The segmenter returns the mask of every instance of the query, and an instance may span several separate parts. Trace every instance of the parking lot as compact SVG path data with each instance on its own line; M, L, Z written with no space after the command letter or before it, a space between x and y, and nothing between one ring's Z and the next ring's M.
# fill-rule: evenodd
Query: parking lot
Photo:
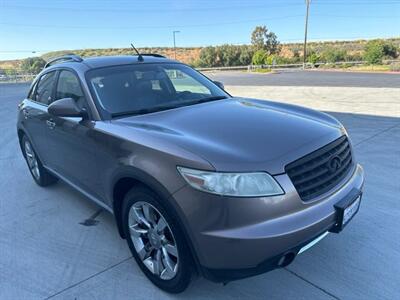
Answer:
M274 100L303 105L328 112L340 120L346 126L353 143L357 160L364 166L366 173L365 189L359 213L340 235L330 234L316 246L301 255L288 267L255 277L229 283L225 286L200 279L196 280L185 293L178 295L169 295L155 288L143 275L131 256L125 241L120 239L112 216L63 183L46 188L38 187L32 179L20 152L15 128L17 105L27 92L27 84L0 84L0 289L0 299L179 299L183 298L200 299L210 298L223 299L400 299L400 75L388 74L356 74L339 76L326 72L299 72L276 74L249 74L242 72L207 73L212 79L224 81L227 91L234 95ZM92 227L82 224L88 219L96 221Z

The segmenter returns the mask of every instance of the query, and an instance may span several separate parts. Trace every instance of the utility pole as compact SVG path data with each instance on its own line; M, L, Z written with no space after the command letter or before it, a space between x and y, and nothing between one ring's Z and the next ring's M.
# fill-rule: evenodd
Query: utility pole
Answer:
M173 37L174 51L174 58L176 61L176 42L175 35L176 33L180 33L180 31L173 31Z
M306 10L305 27L305 35L304 40L303 57L303 69L305 69L307 54L307 37L308 25L309 7L311 0L305 0L306 2Z

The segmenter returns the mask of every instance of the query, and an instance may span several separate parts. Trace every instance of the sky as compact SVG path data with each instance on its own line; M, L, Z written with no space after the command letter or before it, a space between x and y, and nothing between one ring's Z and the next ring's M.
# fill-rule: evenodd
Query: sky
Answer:
M0 0L0 60L22 58L38 55L55 50L68 50L90 48L111 48L128 47L132 41L136 47L173 46L172 32L176 29L176 45L184 47L228 44L249 44L252 30L258 25L264 25L276 34L281 42L295 42L304 40L305 0L144 0L140 1L132 0L97 1L91 0ZM400 0L311 0L309 20L309 40L341 40L346 39L400 37Z

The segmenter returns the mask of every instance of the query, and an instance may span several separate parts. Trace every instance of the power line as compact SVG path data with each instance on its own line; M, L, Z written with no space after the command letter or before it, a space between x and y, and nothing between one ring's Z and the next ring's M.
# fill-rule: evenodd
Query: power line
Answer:
M62 11L69 10L67 11L86 12L108 12L106 13L115 12L122 13L143 12L147 12L151 13L156 12L164 12L168 11L177 12L187 11L196 12L220 10L236 10L251 9L262 8L281 7L300 6L302 3L293 3L289 4L250 5L242 6L208 7L186 8L126 8L122 9L114 8L82 7L52 7L16 5L11 5L3 6L2 8L14 10L19 10L24 9L46 11Z
M288 16L281 16L266 18L255 19L224 22L206 23L201 24L171 25L160 25L138 26L93 26L71 25L43 24L26 24L18 23L0 22L0 25L7 26L17 27L42 28L47 28L82 29L108 29L112 30L117 29L124 29L128 30L135 29L152 29L175 28L205 27L223 25L244 24L246 23L261 22L273 20L281 20L286 19L303 17L303 15L292 15ZM398 19L400 18L399 16L371 16L365 15L361 16L353 15L337 15L317 14L312 17L337 18L347 18L351 19L358 18L383 19L387 19L391 18Z
M109 13L116 12L121 13L144 12L161 12L163 13L167 11L178 12L182 12L186 11L197 12L219 10L227 11L228 10L234 10L272 8L276 8L280 7L284 8L296 6L301 6L304 4L297 2L282 2L269 4L257 5L227 6L204 7L186 8L167 7L159 8L149 8L127 7L119 9L117 8L98 8L98 2L95 2L96 7L66 7L44 6L14 5L16 4L6 5L2 4L2 9L19 10L25 9L28 10L51 11L66 11L64 10L79 12L105 12ZM312 5L324 6L325 5L383 5L400 4L400 1L395 1L377 1L373 2L367 1L344 1L316 2Z
M152 29L169 28L200 27L204 27L222 25L240 24L245 23L261 22L271 20L279 20L284 19L301 17L303 15L294 15L290 16L285 16L265 18L248 20L238 21L223 22L209 23L199 24L177 25L167 25L145 26L90 26L68 25L44 24L39 25L35 24L24 24L16 23L0 22L0 25L11 26L29 27L46 28L60 28L83 29Z
M322 14L318 14L317 17L323 17L342 18L347 18L351 19L356 18L361 18L380 19L389 19L393 18L396 19L400 19L400 14L396 16L394 15L379 16L373 15L338 15Z

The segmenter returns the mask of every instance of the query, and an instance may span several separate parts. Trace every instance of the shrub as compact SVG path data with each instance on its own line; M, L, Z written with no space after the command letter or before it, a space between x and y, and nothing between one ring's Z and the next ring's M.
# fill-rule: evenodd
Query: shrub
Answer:
M198 63L200 67L213 67L217 66L217 60L216 51L215 47L210 46L202 49L201 50L199 59Z
M312 64L315 65L318 61L319 63L320 57L317 53L313 52L314 53L311 53L308 57L307 61Z
M241 52L240 46L230 45L227 44L217 47L217 52L220 64L223 66L235 66L240 65L240 60L239 60Z
M378 64L382 63L382 60L385 54L384 47L385 46L383 41L379 40L370 40L365 46L364 51L364 59L370 64Z
M45 66L46 62L43 58L39 57L31 57L23 60L23 61L21 64L21 68L24 72L32 74L36 74L40 72L43 68Z
M384 53L385 57L389 58L389 59L393 58L393 59L398 57L398 50L396 46L392 43L385 43L384 46Z
M241 52L239 58L240 65L250 65L252 62L252 58L254 54L254 52L253 47L249 46L241 46Z
M266 57L265 62L266 64L271 65L275 65L280 63L280 58L276 55L270 55Z
M268 55L266 51L261 49L255 52L252 58L252 64L255 65L262 65L266 63L266 59Z
M323 51L321 57L324 61L329 63L333 63L346 60L345 59L347 54L345 50L338 49L332 48L328 48L327 50Z

